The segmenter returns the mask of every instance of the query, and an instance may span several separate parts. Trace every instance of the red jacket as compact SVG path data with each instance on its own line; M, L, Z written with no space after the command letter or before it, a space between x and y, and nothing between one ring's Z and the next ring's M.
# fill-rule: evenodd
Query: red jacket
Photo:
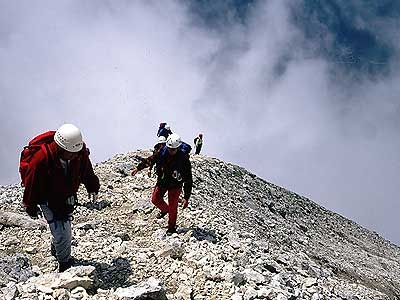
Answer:
M85 144L77 157L70 161L70 176L66 176L57 153L57 146L55 142L49 143L49 157L41 150L36 152L30 163L29 169L27 171L25 188L23 198L23 202L25 206L31 206L42 203L47 202L50 209L61 212L64 208L66 199L71 196L76 194L81 183L84 184L88 193L94 192L98 192L100 187L98 178L94 173Z

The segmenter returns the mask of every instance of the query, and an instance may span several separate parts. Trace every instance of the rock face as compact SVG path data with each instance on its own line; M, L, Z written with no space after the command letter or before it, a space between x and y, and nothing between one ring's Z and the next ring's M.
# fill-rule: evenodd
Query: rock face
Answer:
M182 299L187 300L196 299L312 299L400 299L400 249L376 234L339 215L325 209L310 200L265 181L237 166L200 155L191 155L194 183L193 193L188 209L178 211L178 234L166 235L167 217L160 220L156 218L157 212L150 200L155 178L149 178L144 170L134 177L129 176L131 168L138 163L140 158L149 155L150 151L138 151L118 155L94 167L102 183L98 202L90 203L83 188L79 191L80 204L75 211L73 225L73 254L76 266L61 274L56 272L57 263L50 253L50 233L41 220L34 222L28 221L21 205L23 189L16 185L0 187L0 299Z

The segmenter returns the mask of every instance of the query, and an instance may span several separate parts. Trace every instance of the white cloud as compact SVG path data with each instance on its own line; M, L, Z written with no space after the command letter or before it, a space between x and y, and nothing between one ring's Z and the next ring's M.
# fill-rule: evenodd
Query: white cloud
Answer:
M310 55L314 46L291 21L286 1L260 2L250 14L246 25L238 24L220 31L209 31L204 27L197 26L187 8L180 2L115 1L111 2L49 1L33 5L29 2L3 2L0 6L0 98L2 109L0 113L0 134L6 142L0 145L1 184L18 182L17 163L20 150L30 137L44 130L55 129L64 122L71 122L81 127L94 161L102 161L117 153L153 146L158 122L168 121L173 129L190 142L200 132L205 133L204 153L242 165L269 181L287 187L390 237L395 239L396 190L400 166L397 157L399 152L398 131L398 74L375 81L366 78L343 85L335 66L319 57ZM323 33L320 43L329 44L333 37ZM388 26L389 34L393 35L393 26Z

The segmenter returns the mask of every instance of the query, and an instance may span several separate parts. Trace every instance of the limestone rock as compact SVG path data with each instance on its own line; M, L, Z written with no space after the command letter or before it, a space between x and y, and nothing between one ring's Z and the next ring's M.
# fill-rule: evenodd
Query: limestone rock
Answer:
M50 253L50 234L44 222L31 220L23 211L21 205L23 190L18 184L0 187L0 299L70 299L105 300L136 299L202 300L249 299L313 300L320 299L400 299L400 248L370 231L345 218L322 207L308 199L266 181L235 165L201 155L191 155L194 184L188 208L178 210L178 234L166 236L167 218L156 219L158 210L151 203L151 197L156 178L147 176L146 169L132 178L129 170L150 153L147 149L117 155L93 167L101 182L98 202L88 201L86 191L83 187L78 191L79 204L74 212L72 253L75 259L74 267L63 273L57 273L57 263Z
M8 212L4 211L0 211L0 224L7 226L13 226L20 227L26 229L36 229L38 228L45 229L47 224L39 220L34 220L27 216L19 213Z
M147 281L137 286L133 285L129 287L125 288L118 288L114 293L122 300L137 300L141 299L156 300L166 300L165 290L162 282L154 278L149 278Z

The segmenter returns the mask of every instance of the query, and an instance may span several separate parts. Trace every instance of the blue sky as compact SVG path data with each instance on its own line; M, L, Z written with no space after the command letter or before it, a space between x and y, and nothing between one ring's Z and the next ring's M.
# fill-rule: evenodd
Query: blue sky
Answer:
M21 148L30 137L44 130L55 129L64 122L73 122L81 128L95 162L101 162L117 154L141 148L150 148L154 144L156 127L162 121L169 122L173 130L190 142L200 132L204 133L204 154L243 166L266 180L294 191L379 233L394 242L400 243L397 215L400 206L397 196L400 166L399 117L399 21L400 5L393 1L338 1L334 2L274 0L262 1L90 1L41 1L33 6L29 1L0 2L0 101L1 105L0 132L4 142L0 146L0 185L18 182L17 163Z

